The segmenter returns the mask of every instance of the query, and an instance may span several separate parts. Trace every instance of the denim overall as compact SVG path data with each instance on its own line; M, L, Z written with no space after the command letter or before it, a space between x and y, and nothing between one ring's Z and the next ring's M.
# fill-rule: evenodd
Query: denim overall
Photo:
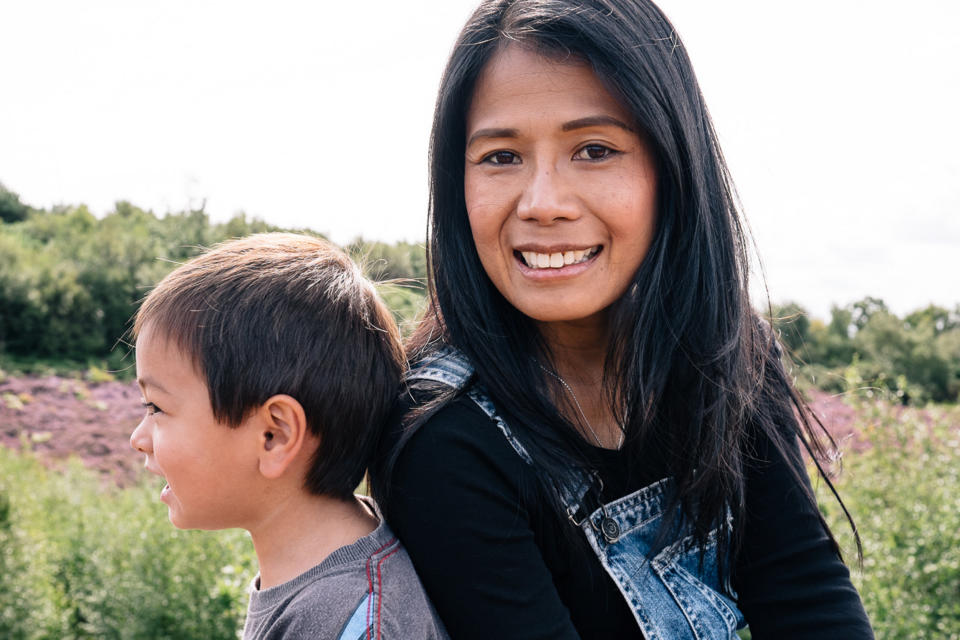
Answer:
M665 505L673 489L671 480L666 478L612 502L591 509L586 506L603 488L599 478L581 471L571 471L556 488L572 522L582 530L601 564L616 584L633 611L635 619L647 640L728 640L736 637L736 629L745 627L745 621L734 600L736 596L729 584L720 585L717 567L716 530L712 534L701 565L697 547L689 533L679 529L673 533L666 548L653 549ZM467 384L474 368L463 355L451 348L445 348L418 364L408 375L408 381L430 381L458 389ZM475 382L465 394L493 420L518 455L529 464L533 461L526 449L498 414L492 402ZM724 526L731 527L729 517Z

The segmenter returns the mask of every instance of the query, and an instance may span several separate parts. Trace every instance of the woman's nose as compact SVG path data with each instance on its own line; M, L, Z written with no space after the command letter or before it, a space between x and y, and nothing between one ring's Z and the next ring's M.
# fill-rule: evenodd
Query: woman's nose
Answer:
M534 221L540 224L550 224L556 221L566 219L570 220L578 218L581 212L577 200L574 196L572 185L567 184L567 179L559 173L554 166L534 169L525 185L517 206L517 214L521 219Z
M130 437L130 444L133 449L144 454L148 454L152 452L152 444L150 430L148 423L149 415L142 420L134 430Z

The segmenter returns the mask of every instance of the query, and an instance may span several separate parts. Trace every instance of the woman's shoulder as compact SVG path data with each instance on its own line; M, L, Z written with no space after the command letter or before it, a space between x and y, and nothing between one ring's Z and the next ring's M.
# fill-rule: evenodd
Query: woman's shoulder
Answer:
M467 394L461 393L430 412L403 444L398 454L397 472L401 473L404 467L419 467L423 465L442 467L448 473L476 472L481 468L494 468L502 470L513 470L510 475L521 468L524 463L511 446L496 422ZM407 408L406 414L419 408L424 393L422 389L411 389L402 404Z

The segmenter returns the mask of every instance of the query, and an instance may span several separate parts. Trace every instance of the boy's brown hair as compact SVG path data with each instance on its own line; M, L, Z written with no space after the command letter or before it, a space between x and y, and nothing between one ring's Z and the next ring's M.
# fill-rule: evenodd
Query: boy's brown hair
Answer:
M206 380L214 416L225 424L236 428L249 413L275 394L288 394L303 405L310 431L321 439L304 483L310 493L348 498L361 481L382 426L396 396L405 363L397 325L368 280L342 250L321 239L293 234L269 233L223 243L172 271L148 294L136 315L132 332L135 338L147 324L161 337L174 343L192 360L199 374Z

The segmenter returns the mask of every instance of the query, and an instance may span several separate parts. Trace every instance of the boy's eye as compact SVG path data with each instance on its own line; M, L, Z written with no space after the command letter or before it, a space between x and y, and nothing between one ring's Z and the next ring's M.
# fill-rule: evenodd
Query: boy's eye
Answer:
M518 155L509 151L496 151L484 157L482 162L497 165L520 164L520 159Z
M598 144L591 144L583 147L574 155L574 158L580 160L600 160L610 156L617 152L606 146Z
M162 410L156 405L152 402L141 402L142 405L145 409L148 415L153 415L157 414L162 413Z

